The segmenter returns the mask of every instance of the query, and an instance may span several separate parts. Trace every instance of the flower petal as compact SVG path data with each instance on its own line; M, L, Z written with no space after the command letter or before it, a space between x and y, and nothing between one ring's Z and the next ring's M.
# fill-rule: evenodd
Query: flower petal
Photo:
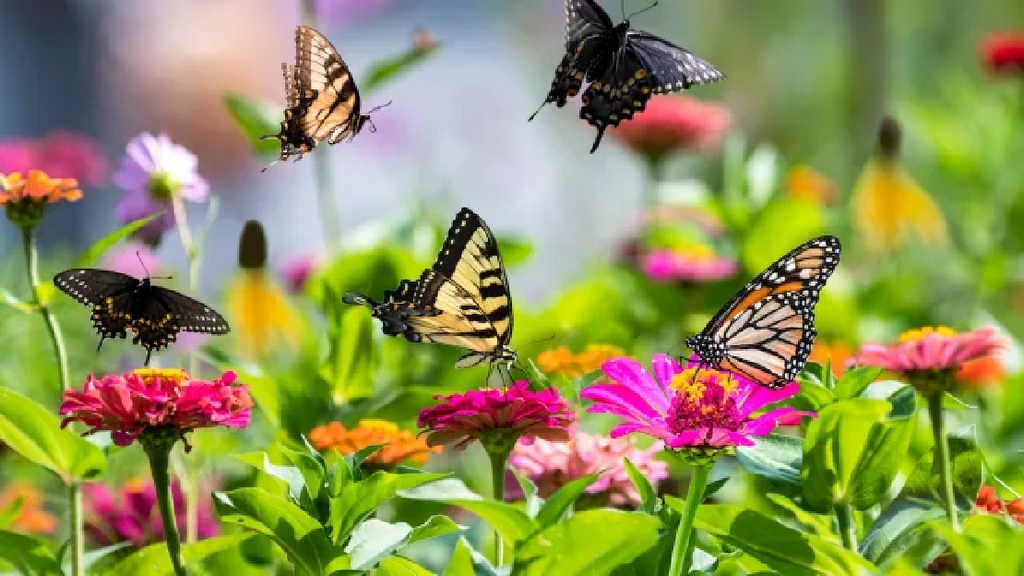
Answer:
M742 429L745 434L761 436L766 435L779 426L784 426L797 425L803 417L817 417L816 413L812 412L800 411L788 407L770 411L747 423Z
M666 391L637 360L627 357L618 357L603 363L602 369L608 377L621 386L631 389L643 397L646 403L664 413L668 403L668 399Z

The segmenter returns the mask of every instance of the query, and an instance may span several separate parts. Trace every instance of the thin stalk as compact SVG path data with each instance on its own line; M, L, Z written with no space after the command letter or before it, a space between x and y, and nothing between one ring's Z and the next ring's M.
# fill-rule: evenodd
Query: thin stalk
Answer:
M931 421L935 447L935 461L939 467L943 503L952 526L955 530L959 530L957 518L957 513L951 471L951 466L948 443L944 429L944 425L941 393L933 393L927 397L928 412Z
M488 451L488 457L490 457L492 482L492 496L495 501L504 502L505 484L505 473L510 452L493 452ZM499 532L495 529L495 567L500 567L504 562L504 545L503 540Z
M185 576L186 573L181 553L181 543L175 516L171 493L171 486L169 470L169 446L149 446L143 445L148 456L162 522L167 548L174 571L177 576Z
M835 505L835 514L839 526L840 536L844 547L851 551L857 552L857 539L856 528L853 521L853 507L848 503L845 502Z
M697 510L701 502L710 477L712 465L703 465L694 467L687 493L685 505L676 534L669 571L669 576L681 576L688 573L692 559L693 524Z
M650 157L646 161L647 171L647 179L643 189L642 204L642 208L645 213L657 206L659 199L659 190L664 178L664 156Z
M22 231L23 246L29 283L35 305L44 321L54 352L57 365L59 390L61 397L70 386L70 381L66 349L58 321L41 298L39 290L40 282L38 270L38 250L34 229L25 227ZM72 481L67 487L70 526L69 531L72 576L83 576L85 572L84 555L84 534L82 510L81 485L76 481Z
M328 158L324 153L311 153L315 171L315 187L317 195L322 232L325 246L330 247L339 237L341 228L339 217L339 210L335 200L332 171ZM314 28L318 27L316 0L301 0L303 20L306 25Z

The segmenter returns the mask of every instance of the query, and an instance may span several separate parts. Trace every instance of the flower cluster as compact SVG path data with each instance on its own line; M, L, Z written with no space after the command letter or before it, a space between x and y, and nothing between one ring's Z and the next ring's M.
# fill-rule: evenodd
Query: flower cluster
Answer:
M19 508L10 525L14 530L28 534L53 534L57 528L57 518L43 508L43 498L36 488L27 484L13 484L4 487L0 492L0 515L17 504Z
M765 406L793 396L799 391L799 383L792 382L777 390L772 390L740 376L700 365L697 357L692 357L685 371L676 359L658 353L653 360L654 377L636 360L626 357L616 358L605 363L603 369L612 383L588 386L582 393L581 397L595 401L587 412L615 414L625 420L612 429L611 437L618 438L637 431L662 440L668 448L685 452L694 458L713 457L732 447L754 445L749 436L764 436L778 426L798 424L802 417L815 415L785 407L771 410L757 417L751 415Z
M570 378L578 378L599 370L604 362L614 357L623 355L624 351L614 345L604 344L588 344L580 354L574 354L567 346L560 346L554 349L543 351L537 358L537 363L541 370L548 374L562 374Z
M656 282L674 282L701 283L729 278L736 273L738 267L735 258L721 254L715 247L723 231L723 225L714 215L698 207L681 205L661 204L645 214L635 236L627 239L620 251L624 260Z
M0 177L0 205L6 209L7 217L14 223L24 229L34 228L42 218L47 204L63 201L74 202L81 199L82 193L75 179L52 178L44 172L37 170L31 170L26 175L19 172L12 173Z
M98 546L107 546L126 541L136 548L165 540L164 531L157 503L156 488L150 479L126 483L115 491L102 484L87 484L83 486L84 500L85 530L91 540ZM202 539L213 537L219 533L219 527L216 521L209 498L201 498L197 501L198 537ZM172 480L170 490L177 525L180 532L185 531L186 507L184 495L178 482Z
M617 506L638 506L641 501L640 495L624 467L622 458L628 458L655 487L668 476L666 463L656 460L655 456L663 449L658 443L645 450L638 449L628 438L608 438L577 431L568 442L554 442L538 439L531 444L519 444L513 450L510 460L511 465L528 477L537 485L540 497L547 498L567 483L590 474L600 473L599 478L587 488L586 492L599 498L599 503ZM513 476L506 480L506 492L511 498L521 497L521 489Z
M101 155L95 142L81 134L65 131L57 131L37 139L15 138L7 138L0 140L0 174L10 174L16 172L24 174L36 169L55 178L76 180L90 186L97 186L104 183L109 168L106 159Z
M988 486L983 486L979 491L976 501L975 510L979 512L999 514L1005 512L1011 519L1020 524L1024 524L1024 498L1019 497L1007 502L998 498L994 487Z
M90 428L86 434L109 430L116 445L128 446L143 433L150 430L170 430L182 435L196 428L219 426L243 428L249 424L252 402L245 385L235 385L236 376L234 372L226 372L219 378L209 381L191 380L183 370L140 369L127 374L109 374L99 378L89 375L82 391L68 390L64 394L59 413L65 416L62 426L78 420Z
M333 450L345 455L352 454L369 446L385 445L371 456L365 462L371 466L383 468L391 468L404 461L410 461L417 464L425 463L430 452L441 453L441 447L429 447L426 441L413 435L410 431L400 429L395 423L382 420L366 419L360 421L356 427L350 429L338 422L334 422L314 428L308 437L317 450Z
M490 453L509 453L520 438L527 444L537 437L556 442L568 440L576 419L575 413L555 389L550 388L537 392L529 390L529 381L515 381L506 390L490 389L472 390L462 394L434 397L440 401L437 405L425 408L419 414L418 424L426 432L428 446L439 446L455 442L455 449L462 449L474 440L479 440Z

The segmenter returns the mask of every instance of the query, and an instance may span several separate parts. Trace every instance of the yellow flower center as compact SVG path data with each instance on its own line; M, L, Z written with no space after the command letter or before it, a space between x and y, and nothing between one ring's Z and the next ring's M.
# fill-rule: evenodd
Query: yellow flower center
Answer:
M357 429L364 429L370 431L376 431L391 434L399 434L399 428L395 423L384 420L374 419L364 419L359 422Z
M173 382L178 385L183 384L188 379L188 375L184 370L178 369L153 369L143 368L134 370L134 373L142 379L142 381L148 384L157 379L167 382Z
M675 249L674 252L691 260L701 261L705 262L714 260L716 255L714 251L710 246L703 244L691 244L686 246Z
M959 334L953 329L943 326L933 327L927 326L921 328L913 329L905 332L900 335L898 341L902 344L921 340L929 336L953 337Z
M722 388L726 396L732 395L738 384L732 374L704 367L705 368L689 368L674 376L670 383L670 387L686 398L689 404L694 405L703 400L708 387L715 386Z

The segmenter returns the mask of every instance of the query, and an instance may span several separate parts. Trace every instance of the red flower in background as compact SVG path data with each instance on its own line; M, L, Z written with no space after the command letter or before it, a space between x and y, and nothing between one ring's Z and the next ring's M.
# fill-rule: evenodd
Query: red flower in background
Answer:
M731 124L731 116L728 110L721 105L707 103L685 96L662 96L652 98L644 111L637 114L630 120L609 129L609 133L628 146L652 161L660 160L670 152L685 150L704 151L719 147Z
M87 185L94 186L103 184L106 180L109 168L96 143L84 135L67 131L56 131L38 139L16 138L7 138L0 141L0 174L7 174L15 172L26 173L31 170L37 170L48 174L51 178L74 179Z
M995 488L990 486L983 486L979 491L976 501L975 511L998 514L1002 513L1005 508L1006 513L1017 523L1024 524L1024 498L1016 498L1012 501L1006 502L997 497Z
M984 39L982 45L982 56L985 64L996 74L1013 75L1024 75L1024 33L1018 32L1011 33L999 33L991 35Z

